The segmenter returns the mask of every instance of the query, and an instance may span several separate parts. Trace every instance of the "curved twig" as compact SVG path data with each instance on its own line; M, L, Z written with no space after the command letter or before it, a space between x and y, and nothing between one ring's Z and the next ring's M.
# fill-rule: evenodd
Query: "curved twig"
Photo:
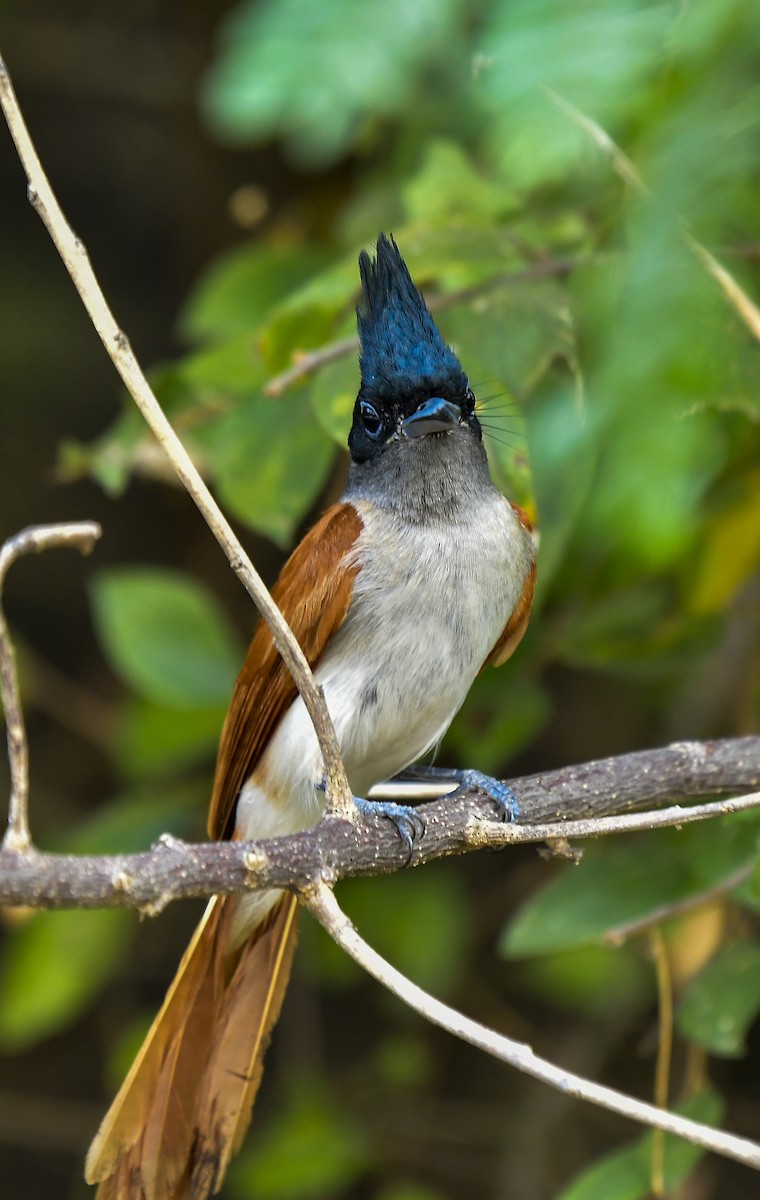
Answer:
M15 653L2 607L2 595L6 575L11 566L18 558L31 553L38 553L53 547L73 546L84 554L89 554L102 531L96 522L70 522L51 525L29 527L5 542L0 551L0 696L6 720L8 750L11 779L8 824L2 845L3 850L17 853L27 850L31 844L28 814L28 749L17 674Z
M86 248L67 222L44 171L24 121L4 61L0 55L0 104L28 179L28 198L46 227L70 275L95 328L129 392L180 479L224 551L232 567L271 630L276 645L299 690L316 731L325 764L328 806L349 820L353 811L351 795L329 712L299 644L270 595L159 404L133 352L128 339L115 320L93 270Z
M404 1002L431 1022L498 1059L574 1098L586 1101L652 1128L676 1135L696 1145L760 1170L760 1145L646 1103L562 1069L535 1054L532 1048L489 1029L437 1000L413 983L388 963L362 939L348 918L340 908L330 888L323 884L303 893L303 901L331 936L358 964Z

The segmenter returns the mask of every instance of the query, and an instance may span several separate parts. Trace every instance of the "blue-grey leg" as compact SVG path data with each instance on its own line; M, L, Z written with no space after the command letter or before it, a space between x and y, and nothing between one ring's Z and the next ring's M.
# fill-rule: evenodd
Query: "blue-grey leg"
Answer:
M469 790L476 790L484 792L492 799L498 810L500 820L507 822L515 821L519 815L519 801L511 788L497 779L474 769L459 770L425 765L412 765L396 776L396 780L455 782L460 785L450 796Z
M394 825L407 852L407 863L411 860L414 841L423 836L425 829L425 822L412 806L381 800L370 800L354 796L353 800L358 810L365 816L379 815L386 818ZM320 791L325 791L326 783L324 777L317 786Z
M390 801L370 800L353 797L358 809L365 816L379 815L388 819L395 827L407 852L407 863L411 860L414 841L423 836L425 829L425 822L412 806L399 804Z

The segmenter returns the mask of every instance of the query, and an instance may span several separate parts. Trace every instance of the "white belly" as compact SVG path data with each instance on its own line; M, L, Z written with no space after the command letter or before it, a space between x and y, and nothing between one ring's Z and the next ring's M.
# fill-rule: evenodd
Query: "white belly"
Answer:
M481 508L469 511L466 522L444 528L433 524L409 525L360 501L355 503L365 524L351 557L360 564L348 617L318 665L315 676L324 691L354 795L366 796L372 785L392 777L440 741L520 599L533 556L533 544L508 503L494 490L485 495ZM323 812L325 797L320 785L324 774L322 755L304 704L298 697L285 714L250 780L244 785L237 805L236 835L252 839L285 835L315 825ZM230 934L232 945L243 939L274 903L279 893L263 891L239 900Z

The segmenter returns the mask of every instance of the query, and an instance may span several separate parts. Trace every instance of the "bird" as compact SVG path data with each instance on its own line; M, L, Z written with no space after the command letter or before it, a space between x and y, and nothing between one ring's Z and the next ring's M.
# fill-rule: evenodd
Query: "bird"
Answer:
M420 829L409 806L367 798L370 788L407 770L439 743L482 668L503 663L521 640L530 616L535 584L535 542L527 516L492 483L473 391L454 350L445 342L392 236L379 234L373 257L364 250L359 257L361 293L357 308L360 380L348 441L350 460L345 490L294 549L272 591L324 693L357 807L391 819L409 850ZM89 1149L84 1176L98 1186L97 1200L202 1200L217 1193L249 1126L266 1048L285 993L296 937L297 899L289 893L269 890L211 899L145 1041ZM207 826L214 839L259 839L291 834L317 824L325 807L324 762L308 713L264 623L259 621L236 683L220 740ZM514 816L514 797L504 785L476 772L443 771L456 784L485 786L502 816Z

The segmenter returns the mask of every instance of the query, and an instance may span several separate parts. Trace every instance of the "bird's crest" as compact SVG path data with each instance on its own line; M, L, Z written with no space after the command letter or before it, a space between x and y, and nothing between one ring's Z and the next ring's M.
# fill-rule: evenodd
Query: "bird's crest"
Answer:
M363 296L357 308L362 388L386 397L403 392L426 392L458 395L467 391L467 379L457 357L443 339L392 237L379 234L374 262L365 251L358 257Z

